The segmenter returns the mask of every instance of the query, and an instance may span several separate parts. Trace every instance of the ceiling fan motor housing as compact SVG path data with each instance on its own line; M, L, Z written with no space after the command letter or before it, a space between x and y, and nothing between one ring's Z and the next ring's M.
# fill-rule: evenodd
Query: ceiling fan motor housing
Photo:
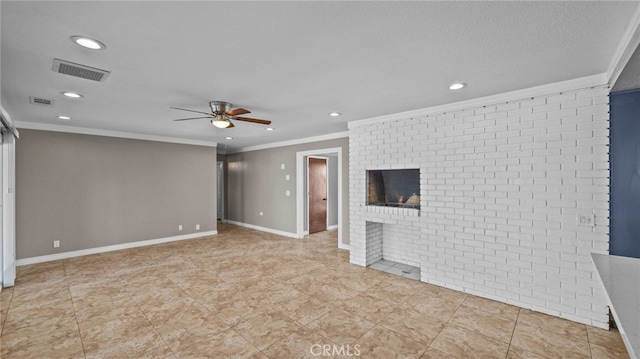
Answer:
M209 104L211 109L214 114L219 115L224 114L232 109L232 105L230 103L222 101L210 101Z

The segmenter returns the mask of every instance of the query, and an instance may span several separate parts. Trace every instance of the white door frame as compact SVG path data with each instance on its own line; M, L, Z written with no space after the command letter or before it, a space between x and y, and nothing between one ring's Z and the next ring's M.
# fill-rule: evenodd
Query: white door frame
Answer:
M305 216L304 206L306 195L304 192L304 159L306 156L334 154L337 154L338 168L337 174L338 178L338 204L337 208L338 214L338 248L345 249L349 249L349 246L343 243L342 203L343 199L343 169L343 160L342 147L336 147L332 148L328 148L304 151L296 152L296 234L297 238L304 238L304 214Z
M7 133L3 138L2 145L2 199L2 246L3 264L2 286L7 287L13 286L15 282L16 272L15 233L15 139L11 133Z

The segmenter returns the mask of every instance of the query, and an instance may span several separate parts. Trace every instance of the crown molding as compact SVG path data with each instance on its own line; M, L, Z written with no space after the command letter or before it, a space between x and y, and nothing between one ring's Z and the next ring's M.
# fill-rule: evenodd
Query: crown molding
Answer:
M213 142L180 138L167 137L133 133L95 129L80 127L38 123L32 122L16 121L16 128L24 129L48 131L101 136L140 140L161 142L212 147L217 147L217 142Z
M615 83L640 43L640 4L639 4L631 19L623 36L618 45L607 71L608 80L607 82L611 87Z
M524 89L462 101L429 107L421 109L409 111L349 122L347 127L350 129L372 124L403 118L421 117L427 115L454 111L473 108L506 102L526 99L546 95L580 89L607 85L607 73L602 73L595 75Z
M310 137L278 142L271 143L262 145L251 146L237 149L230 152L228 154L238 153L273 148L288 146L321 141L336 139L341 138L347 138L349 135L348 131L344 131L335 133Z

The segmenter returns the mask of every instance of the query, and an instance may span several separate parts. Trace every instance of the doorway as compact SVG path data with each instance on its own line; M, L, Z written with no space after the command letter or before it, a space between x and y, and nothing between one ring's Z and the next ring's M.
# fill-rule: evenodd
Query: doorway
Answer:
M343 164L342 147L334 147L332 148L326 148L296 152L296 193L301 194L296 197L296 234L297 238L303 238L308 231L308 196L304 194L308 193L307 172L307 158L310 156L321 157L330 159L328 166L329 190L328 198L329 218L327 229L332 229L337 228L338 234L338 240L337 247L343 249L350 249L349 243L343 243ZM335 168L332 166L332 160L335 164ZM334 211L329 210L334 207Z
M310 234L320 232L327 230L327 198L328 194L327 159L322 157L313 157L309 156L307 169L308 189L308 226Z

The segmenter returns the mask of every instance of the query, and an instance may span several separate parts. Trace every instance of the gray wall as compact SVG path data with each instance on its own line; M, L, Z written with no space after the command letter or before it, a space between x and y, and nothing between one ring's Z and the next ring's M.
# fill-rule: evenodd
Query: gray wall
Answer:
M228 176L227 187L227 219L244 223L292 233L296 233L296 152L338 147L342 148L343 201L342 206L342 229L343 243L348 244L349 225L348 194L348 137L338 139L323 141L231 154L227 155ZM286 189L292 192L290 197L285 196ZM290 175L291 181L285 181L286 174ZM285 169L281 170L280 165L285 164ZM259 216L259 212L263 212L263 216Z
M22 129L16 145L16 197L17 259L116 244L195 233L195 225L200 223L200 232L216 230L216 148L188 145ZM51 248L54 240L61 240L61 248ZM183 224L183 231L178 231L178 224Z

